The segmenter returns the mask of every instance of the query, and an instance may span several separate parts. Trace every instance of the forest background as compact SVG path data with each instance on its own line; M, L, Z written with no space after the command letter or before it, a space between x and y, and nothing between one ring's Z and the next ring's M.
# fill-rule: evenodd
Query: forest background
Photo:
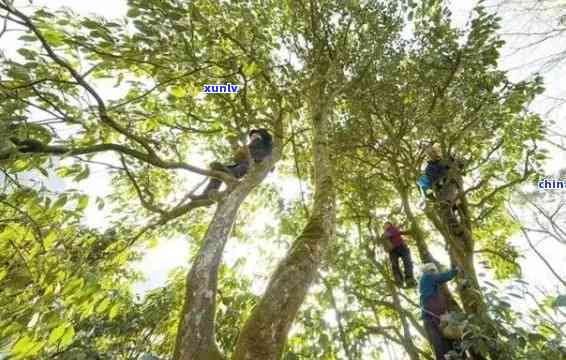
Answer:
M202 326L206 358L267 354L264 358L307 359L418 359L432 356L419 327L416 292L400 292L393 287L384 251L370 239L390 217L414 233L408 238L417 264L431 256L447 267L451 253L471 277L483 307L465 303L475 296L456 286L450 289L470 317L470 332L465 342L479 357L551 359L564 355L564 282L565 245L564 190L539 191L535 184L542 178L565 178L564 165L564 36L566 6L560 1L439 2L269 2L229 3L160 1L84 2L49 0L2 2L2 42L1 131L40 141L45 146L18 154L4 142L2 150L12 154L2 162L1 232L1 346L16 358L139 358L147 352L161 357L196 358L203 355L183 354L183 347L197 349L190 338L196 326ZM468 162L467 185L473 246L461 253L433 210L422 210L414 182L424 163L423 149L427 141L436 141ZM185 196L209 174L206 164L217 158L228 159L237 141L243 142L246 128L268 126L278 139L273 172L261 167L218 206L189 203ZM219 271L218 290L212 277L202 294L215 293L199 310L210 316L200 325L181 320L191 311L188 290L195 259L212 243L226 245L206 268ZM199 90L212 79L241 84L244 90L236 95L202 95ZM256 329L280 323L280 330L261 341L249 341ZM322 219L311 244L303 229ZM209 224L232 228L232 233L210 233ZM294 255L301 266L292 272ZM301 244L314 253L305 256Z

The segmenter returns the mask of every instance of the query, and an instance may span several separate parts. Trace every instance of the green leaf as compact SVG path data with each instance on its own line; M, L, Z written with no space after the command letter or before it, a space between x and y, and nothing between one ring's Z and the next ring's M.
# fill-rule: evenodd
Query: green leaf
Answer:
M63 335L60 340L60 346L63 347L70 345L75 335L75 331L72 325L69 325L66 329L64 334Z
M96 308L96 312L100 314L101 313L102 313L109 307L111 303L111 299L109 298L105 298L104 300L100 302Z
M83 210L88 206L89 198L87 195L80 195L78 199L77 210L79 211Z
M41 172L41 174L45 176L47 179L49 176L49 174L46 169L45 169L41 167L37 167L37 170Z
M43 32L44 37L51 45L55 46L59 46L63 44L63 39L64 41L63 35L59 32L55 30L48 30Z
M113 319L119 314L120 310L120 306L119 304L115 304L115 306L114 304L110 310L109 314L109 318L112 319Z
M171 88L170 93L172 96L179 98L185 97L187 93L186 91L183 87L179 86L174 86L176 87Z
M97 209L100 210L102 210L104 208L105 204L104 199L100 197L97 197L96 200Z
M48 12L44 9L39 9L34 13L34 17L35 16L39 18L43 17L48 18L53 18L54 16L53 14Z
M75 176L73 180L77 182L81 182L80 181L85 179L89 176L90 172L89 167L87 166L85 166L83 171L82 171L76 176Z
M52 345L56 345L59 341L65 334L67 330L67 328L71 326L70 324L65 322L61 324L52 330L49 336L48 340L48 344Z
M561 295L557 296L553 304L554 307L566 307L566 295Z
M8 272L6 269L0 269L0 281L2 281L6 276Z
M57 235L55 231L50 231L43 239L43 244L46 249L50 249L57 238Z
M19 40L25 41L27 42L36 41L38 40L37 37L36 37L32 35L24 35L20 37L19 36Z
M243 71L244 75L247 77L249 77L254 75L257 68L257 66L255 63L251 63L244 66Z
M127 13L127 16L130 17L134 18L139 16L142 13L136 8L130 8Z
M53 207L57 209L58 208L62 208L66 203L68 199L66 194L61 194L63 195L60 195L56 202L53 205Z
M96 29L99 27L98 23L94 21L89 19L85 19L82 23L83 26L89 29Z
M37 57L37 53L35 51L24 48L20 48L16 51L27 60L33 60Z
M20 172L25 170L29 167L30 163L28 161L21 159L19 159L15 161L12 166L14 171L16 172Z
M11 350L14 354L21 355L23 355L27 353L33 348L34 344L33 339L32 339L28 336L23 336L25 337L19 339L13 346Z

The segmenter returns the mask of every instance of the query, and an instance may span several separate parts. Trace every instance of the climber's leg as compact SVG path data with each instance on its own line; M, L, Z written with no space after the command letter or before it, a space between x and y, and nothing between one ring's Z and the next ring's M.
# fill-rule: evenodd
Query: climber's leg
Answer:
M400 246L395 248L389 253L389 254L392 270L395 282L398 287L401 287L403 284L403 278L399 264L399 259L401 255L398 250L402 247Z
M220 179L210 178L208 185L200 195L192 196L192 200L201 200L208 199L210 194L219 190L221 186L222 182ZM209 165L210 169L230 174L230 166L227 166L218 162L214 162Z
M402 245L400 251L401 258L404 266L404 275L405 283L406 287L411 288L415 287L417 285L414 278L413 269L413 265L410 250L406 245Z

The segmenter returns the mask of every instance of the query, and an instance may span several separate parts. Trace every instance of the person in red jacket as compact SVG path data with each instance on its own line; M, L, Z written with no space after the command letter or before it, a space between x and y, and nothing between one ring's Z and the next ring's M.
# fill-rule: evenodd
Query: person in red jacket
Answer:
M401 287L404 281L406 288L411 288L416 287L416 283L413 272L413 265L410 250L406 244L402 236L408 234L405 232L401 232L400 229L388 221L384 223L384 232L383 236L386 242L387 242L386 247L388 250L392 268L392 270L396 284ZM401 271L399 264L400 257L403 262L404 268L404 275Z

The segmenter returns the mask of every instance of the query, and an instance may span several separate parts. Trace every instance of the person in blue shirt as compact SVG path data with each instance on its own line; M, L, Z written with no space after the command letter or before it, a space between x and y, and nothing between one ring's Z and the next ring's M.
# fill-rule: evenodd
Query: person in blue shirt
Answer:
M445 283L453 279L458 273L458 269L453 269L446 272L438 272L436 265L432 263L423 264L422 271L423 273L420 279L419 287L420 297L420 304L422 311L421 315L428 340L434 351L436 360L445 360L445 356L454 346L454 342L444 337L440 327L440 316L447 312L447 304L446 300L440 291L440 286Z
M448 190L445 186L448 180L449 171L453 169L458 172L464 171L464 163L461 161L456 159L452 156L448 156L443 158L441 149L438 144L434 144L425 151L429 159L425 168L424 173L417 181L419 187L426 197L432 200L435 198L434 193L439 192L442 190ZM442 198L449 194L444 194L445 195L440 197Z
M435 144L428 149L427 150L427 155L429 156L429 160L425 169L425 173L430 181L432 186L435 186L441 182L445 178L448 173L449 167L447 163L442 160L442 155L441 150L437 143Z

